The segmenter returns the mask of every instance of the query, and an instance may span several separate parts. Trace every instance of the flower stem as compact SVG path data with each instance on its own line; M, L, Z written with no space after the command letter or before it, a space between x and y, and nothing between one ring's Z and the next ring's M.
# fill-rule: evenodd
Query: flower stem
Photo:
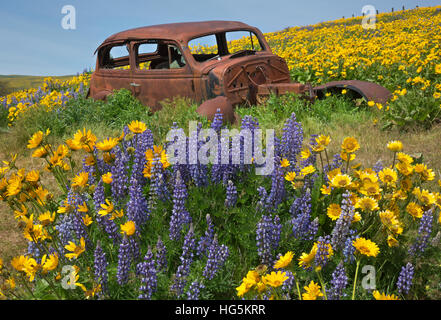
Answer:
M357 260L356 271L354 279L354 283L353 288L352 296L351 300L354 300L355 295L355 291L358 274L358 271L360 263L360 260Z

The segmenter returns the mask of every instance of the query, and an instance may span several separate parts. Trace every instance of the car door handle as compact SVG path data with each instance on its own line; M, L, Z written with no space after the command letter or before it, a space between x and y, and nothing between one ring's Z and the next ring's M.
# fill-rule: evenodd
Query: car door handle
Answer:
M141 84L134 83L130 83L130 86L137 87L141 86L139 85Z

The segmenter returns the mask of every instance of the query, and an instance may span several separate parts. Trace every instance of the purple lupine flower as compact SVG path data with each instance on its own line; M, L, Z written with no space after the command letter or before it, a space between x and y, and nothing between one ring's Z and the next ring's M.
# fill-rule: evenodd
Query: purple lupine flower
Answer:
M130 199L129 200L126 207L128 220L134 221L136 228L139 234L139 230L145 223L149 217L149 212L148 203L145 197L144 198L142 187L133 174L131 178L131 183L129 189L129 195Z
M260 200L258 201L256 209L260 212L270 211L269 210L269 206L267 201L268 195L266 190L263 186L259 186L257 189L257 190L259 194Z
M229 250L227 246L218 244L217 236L216 234L214 238L208 249L208 257L207 262L205 268L203 272L203 276L209 280L213 279L219 269L223 266L229 255Z
M290 293L292 290L294 286L295 282L295 278L294 274L290 271L286 270L282 271L285 272L288 279L284 281L282 285L281 290L284 294L285 298L290 300L291 298Z
M211 217L208 213L206 216L207 227L207 231L206 229L204 236L201 236L197 246L197 255L199 256L203 255L206 256L207 254L207 250L210 246L214 238L214 228Z
M433 215L433 208L423 213L419 226L417 237L409 250L409 254L412 256L420 254L424 252L429 243L429 239L432 231Z
M109 238L113 239L114 243L119 242L121 238L121 234L119 232L118 228L114 222L108 219L108 217L97 214L96 219L98 223L104 230L108 234ZM105 204L105 200L104 187L102 181L100 180L97 185L94 192L93 198L96 210L99 211L101 208L101 204Z
M129 243L130 247L131 255L133 261L137 261L140 257L140 246L138 242L135 237L129 237Z
M151 299L152 295L157 289L157 271L155 265L155 261L153 258L153 253L149 247L144 259L145 260L137 265L137 268L141 277L140 296L139 294L138 299L143 299L147 300Z
M130 243L127 237L125 236L122 241L120 245L118 256L117 277L118 284L123 285L127 283L130 269L131 265L132 257L130 245Z
M270 215L263 215L261 219L257 225L256 232L256 238L258 250L258 254L260 258L262 264L269 266L273 266L273 250L276 250L279 244L280 238L281 226L279 217L276 215L273 221Z
M94 272L95 280L99 285L100 283L102 290L100 291L105 293L107 291L108 273L107 269L108 263L106 259L106 255L104 251L102 250L101 246L100 241L98 241L94 254Z
M126 196L127 192L128 174L127 176L128 170L128 165L129 157L126 153L121 150L120 146L116 146L114 149L115 156L115 160L111 170L113 180L111 186L112 195L114 200L117 201L122 200Z
M199 300L199 297L201 289L204 289L205 287L202 282L197 281L193 281L195 282L192 282L188 289L187 294L187 300Z
M343 290L347 287L348 282L348 278L343 264L341 261L340 263L337 267L332 274L332 278L330 284L331 284L331 288L329 291L328 295L328 299L333 300L340 300L343 294Z
M329 235L325 235L327 236L320 236L317 240L317 251L315 257L315 265L320 267L322 268L327 264L329 257L330 242L331 238Z
M69 243L69 241L74 241L73 232L72 216L70 215L64 215L55 227L59 240L63 247Z
M316 232L318 227L317 222L311 221L311 196L309 188L304 188L301 196L295 199L292 204L289 211L290 211L292 217L291 221L292 227L292 231L294 238L298 239L307 240L312 240Z
M235 206L237 199L237 190L232 181L230 180L229 179L226 189L226 195L225 206L227 207L231 207Z
M344 192L343 197L341 209L341 213L339 217L336 222L335 226L331 234L331 245L335 250L339 248L344 248L346 240L349 234L351 225L353 220L354 212L354 208L351 202L350 197L350 192Z
M167 269L167 250L165 246L160 237L158 237L158 240L156 244L156 255L155 259L156 263L156 268L157 272L166 271Z
M42 257L42 254L40 249L35 242L31 241L26 241L28 242L27 253L28 254L32 256L33 258L37 259Z
M297 121L295 113L293 112L289 119L287 119L284 125L283 130L280 147L281 147L281 156L282 156L290 161L290 163L296 163L297 157L301 150L303 141L303 130L301 124Z
M381 160L378 160L373 166L372 169L378 174L382 169L383 171L384 166Z
M154 141L153 140L153 133L148 129L143 132L135 135L133 139L130 141L130 145L135 149L133 157L132 174L132 179L136 179L140 185L144 185L147 181L143 174L143 170L147 161L145 157L145 151L153 148Z
M329 182L327 175L327 173L333 170L341 167L343 162L341 158L341 155L337 153L337 154L334 155L333 158L332 162L328 165L326 164L324 167L324 182L327 183Z
M397 282L398 293L405 295L408 294L412 285L414 273L414 269L413 265L409 262L404 266L403 266L400 273Z
M356 236L356 231L351 229L349 232L348 236L346 239L343 250L344 262L349 263L351 263L355 261L355 257L354 252L355 254L355 248L353 245L353 240L355 240Z
M193 225L191 224L188 232L184 239L183 250L180 258L181 264L179 265L174 278L174 281L171 287L171 291L174 292L177 297L180 297L183 293L184 288L187 282L187 278L190 272L190 267L193 261L194 254L193 252L196 246L196 242L194 238L194 234Z
M212 122L211 124L211 128L215 130L216 132L220 132L221 129L223 124L223 114L221 113L219 108L217 109Z
M274 169L271 175L271 179L272 183L270 192L266 200L271 209L271 211L275 211L283 200L285 199L286 195L284 172L280 162L281 158L275 155L274 162Z
M190 215L185 206L185 202L188 195L186 186L184 182L181 177L180 172L177 172L174 191L173 196L173 208L171 217L169 231L170 229L170 239L175 240L179 240L181 236L181 230L185 224L190 224L192 219Z

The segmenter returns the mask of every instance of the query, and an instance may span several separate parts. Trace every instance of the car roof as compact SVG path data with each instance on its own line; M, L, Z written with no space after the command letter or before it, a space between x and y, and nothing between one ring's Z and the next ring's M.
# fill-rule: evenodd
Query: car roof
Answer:
M115 42L119 42L127 40L146 39L146 38L157 39L169 39L187 41L195 37L222 31L232 30L247 29L255 30L257 29L244 23L236 21L222 21L219 20L215 21L210 21L190 22L163 24L155 25L131 29L114 34L107 38L100 46L97 50L103 46Z

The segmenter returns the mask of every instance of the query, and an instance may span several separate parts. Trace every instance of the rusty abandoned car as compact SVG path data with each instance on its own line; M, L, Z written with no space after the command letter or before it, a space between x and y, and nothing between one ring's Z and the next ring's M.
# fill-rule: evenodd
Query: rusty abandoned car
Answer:
M257 104L265 100L270 93L279 94L294 92L309 99L321 98L326 90L341 90L345 88L358 96L384 104L392 94L387 89L377 84L365 81L353 80L335 81L314 88L310 84L292 83L287 64L284 59L274 54L259 29L240 22L228 21L205 21L156 25L132 29L115 34L106 39L96 50L97 56L96 68L91 78L89 96L95 99L104 99L116 89L126 88L145 105L155 111L161 108L159 101L177 96L187 97L200 104L197 112L211 119L219 107L227 121L234 121L234 106L238 104ZM249 40L250 48L244 49L234 45L234 40L244 38ZM201 46L211 50L200 50Z

